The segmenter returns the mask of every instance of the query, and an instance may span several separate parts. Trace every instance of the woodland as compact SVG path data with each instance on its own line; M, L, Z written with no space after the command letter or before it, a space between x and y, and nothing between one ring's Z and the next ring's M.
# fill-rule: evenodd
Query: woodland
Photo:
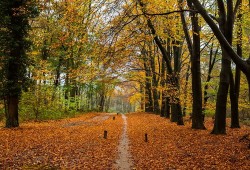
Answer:
M0 169L248 169L250 165L250 25L250 0L100 0L0 0Z

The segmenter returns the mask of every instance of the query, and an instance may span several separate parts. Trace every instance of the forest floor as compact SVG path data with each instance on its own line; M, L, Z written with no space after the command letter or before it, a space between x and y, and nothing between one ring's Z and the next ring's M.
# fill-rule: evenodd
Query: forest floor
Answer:
M185 126L178 126L166 119L153 114L137 113L126 114L126 116L113 114L88 113L75 118L43 122L32 122L22 123L19 128L7 129L0 124L0 169L22 169L26 170L37 169L91 169L95 170L116 169L151 169L155 170L160 169L249 169L250 165L250 151L247 141L239 141L242 137L250 132L250 128L245 126L240 129L233 129L227 128L227 135L210 135L213 123L210 119L206 120L206 124L207 130L191 130L191 123L187 120ZM105 129L108 132L107 139L103 137ZM146 132L149 140L145 143L145 136Z
M128 135L131 144L130 147L133 160L136 169L181 169L202 169L206 170L211 169L223 169L227 170L232 169L249 169L250 165L250 149L248 149L248 141L241 142L239 141L242 137L250 132L250 128L245 126L240 129L231 129L227 126L227 135L210 135L213 125L212 118L205 121L206 130L195 130L191 129L191 122L187 121L185 122L186 126L178 126L165 118L162 118L156 115L152 114L137 113L128 115ZM148 136L148 142L144 142L145 134L146 132Z

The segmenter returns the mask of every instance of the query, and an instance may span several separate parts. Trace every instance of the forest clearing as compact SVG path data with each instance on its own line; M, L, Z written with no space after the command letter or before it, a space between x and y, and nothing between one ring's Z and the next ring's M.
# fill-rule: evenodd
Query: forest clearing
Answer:
M1 152L0 159L0 169L97 169L103 170L106 169L204 169L249 169L250 163L250 150L248 149L249 141L240 140L243 136L250 132L250 128L245 126L240 129L228 129L228 135L213 136L209 132L212 127L211 119L204 121L208 130L199 131L197 130L191 130L191 124L181 127L163 118L158 115L145 113L134 113L126 114L127 120L127 135L131 162L130 163L131 167L127 168L126 162L117 166L119 159L119 145L124 124L121 114L89 113L75 118L44 122L30 122L24 123L18 128L12 129L0 128L0 148ZM104 131L108 131L107 139L104 139ZM148 142L145 141L145 133L148 133Z

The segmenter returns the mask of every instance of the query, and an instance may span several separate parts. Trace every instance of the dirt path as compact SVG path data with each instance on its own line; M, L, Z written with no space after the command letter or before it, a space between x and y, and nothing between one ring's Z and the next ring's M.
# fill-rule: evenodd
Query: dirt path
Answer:
M108 118L112 115L110 114L107 114L103 115L99 115L94 117L87 120L82 121L78 121L69 123L63 125L63 127L79 126L83 125L94 126L98 125L108 119L110 119Z
M127 136L127 118L123 113L122 115L123 121L124 123L122 135L120 141L118 148L119 157L116 161L116 168L120 170L127 170L132 169L133 165L131 158L131 155L129 151L129 140Z

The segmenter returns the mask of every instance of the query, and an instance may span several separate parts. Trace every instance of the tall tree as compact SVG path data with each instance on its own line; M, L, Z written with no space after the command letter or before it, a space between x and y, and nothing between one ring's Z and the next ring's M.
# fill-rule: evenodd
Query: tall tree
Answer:
M193 45L191 57L191 62L192 82L193 102L192 125L192 128L197 129L205 129L203 122L204 116L202 113L202 94L201 77L200 58L200 29L199 22L198 13L192 11L191 15L193 35ZM190 1L188 2L190 9L194 9L192 4Z
M238 67L239 67L246 76L247 77L248 85L250 85L250 58L247 60L243 60L234 50L230 42L232 28L231 23L233 18L232 11L235 11L237 6L233 10L233 5L231 0L227 1L227 8L228 14L226 18L226 12L224 2L220 0L218 0L219 9L221 14L219 15L223 18L220 18L220 28L219 28L198 0L192 0L195 7L203 17L208 24L219 41L224 51L222 63L222 69L220 77L220 85L217 98L216 111L216 118L214 128L212 133L217 134L225 134L226 116L226 109L227 97L229 86L230 77L229 73L231 72L231 58ZM225 34L225 32L222 32L224 28L227 29L228 38ZM224 24L229 24L229 28ZM250 86L249 91L250 93ZM221 28L223 26L222 30Z
M230 91L231 109L231 128L240 128L239 119L239 110L238 105L239 100L240 84L241 72L237 65L236 67L235 76L235 80L232 73L230 75ZM237 53L241 58L242 56L242 33L243 35L242 26L242 4L242 0L237 1L239 4L239 8L237 16L237 27L238 25L237 32Z
M155 27L153 24L152 20L146 15L146 7L144 3L140 0L136 0L140 6L145 17L147 21L147 25L151 31L154 41L158 47L162 55L162 57L166 63L166 67L168 76L168 80L167 81L168 83L172 88L175 94L174 94L171 111L171 120L175 122L179 125L183 125L184 124L182 114L182 112L180 100L178 93L179 93L179 75L180 67L181 47L181 42L178 40L172 40L173 44L173 55L175 60L174 63L175 64L174 69L171 64L171 59L165 47L162 42L160 37L157 35Z
M26 76L26 67L28 63L27 61L26 52L28 49L30 44L27 40L28 31L29 27L29 18L34 16L35 12L35 9L32 1L20 0L15 0L11 1L7 0L2 0L0 3L0 15L2 16L0 28L1 32L0 31L1 40L0 38L1 53L4 57L3 61L5 66L3 67L4 73L4 90L3 94L7 104L6 113L6 127L10 128L19 126L18 115L18 106L20 94L25 82Z
M191 63L192 83L192 92L193 96L192 113L192 128L197 129L205 129L205 127L203 123L203 120L204 116L202 112L202 93L201 78L200 57L200 29L198 13L194 11L194 7L191 1L189 0L187 2L187 3L191 11L190 16L191 14L192 29L193 41L192 43L191 38L188 32L188 28L186 20L183 12L181 12L181 19L183 27L183 29L187 43L189 51L191 58ZM183 10L183 0L179 0L179 7L181 11Z

